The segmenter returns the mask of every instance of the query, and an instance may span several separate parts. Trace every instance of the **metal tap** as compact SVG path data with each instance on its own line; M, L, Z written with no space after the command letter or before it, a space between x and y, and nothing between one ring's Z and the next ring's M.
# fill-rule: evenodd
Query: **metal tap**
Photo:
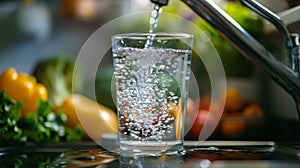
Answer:
M242 4L243 4L270 22L284 35L286 47L290 52L291 68L290 68L280 61L260 43L254 38L233 19L211 0L181 0L195 12L212 26L240 52L245 57L265 72L276 82L286 90L295 100L298 111L298 116L300 120L300 80L299 76L300 72L300 44L299 35L290 33L287 27L278 15L275 14L259 3L254 0L240 0ZM168 4L168 0L150 0L154 3L163 6Z

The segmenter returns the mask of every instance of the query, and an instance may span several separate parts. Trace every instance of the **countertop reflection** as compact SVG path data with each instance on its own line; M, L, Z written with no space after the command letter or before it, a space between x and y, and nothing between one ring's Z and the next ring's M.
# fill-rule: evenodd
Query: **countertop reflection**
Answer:
M203 142L197 141L185 141L185 148L186 152L184 155L175 158L171 156L160 156L151 158L147 157L146 158L138 157L136 162L125 164L119 162L118 150L112 151L108 151L97 144L93 142L67 143L35 144L28 144L20 146L6 147L0 148L0 165L4 165L4 167L98 167L157 167L161 168L170 167L174 168L181 167L196 167L200 168L217 167L241 167L245 168L250 167L300 167L300 143L277 143L270 141L207 141Z

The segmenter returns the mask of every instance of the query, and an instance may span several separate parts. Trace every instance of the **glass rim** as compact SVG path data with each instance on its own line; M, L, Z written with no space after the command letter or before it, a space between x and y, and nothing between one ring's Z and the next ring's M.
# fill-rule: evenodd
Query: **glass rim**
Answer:
M154 36L156 40L157 39L186 39L193 38L193 35L191 34L186 33L172 32L156 32L152 33L148 32L144 32L138 33L140 32L137 32L133 33L121 33L112 35L112 38L115 39L148 39L150 35Z

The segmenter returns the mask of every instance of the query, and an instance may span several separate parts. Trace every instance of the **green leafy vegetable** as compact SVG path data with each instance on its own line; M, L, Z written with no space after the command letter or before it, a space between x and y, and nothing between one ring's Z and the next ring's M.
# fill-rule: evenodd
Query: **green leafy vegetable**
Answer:
M37 81L45 85L48 91L49 103L52 105L56 106L60 105L65 98L73 92L71 91L80 92L82 84L81 76L79 72L74 72L75 63L73 59L70 58L70 56L60 54L46 59L39 62L34 69L33 74L37 79ZM77 80L73 80L73 73L76 79Z
M34 142L49 142L72 141L80 141L86 135L81 127L74 129L69 128L64 126L65 121L66 123L67 118L63 110L58 112L59 113L54 113L52 107L46 102L40 99L39 98L38 104L38 108L36 112L29 113L20 119L20 108L22 107L22 103L13 99L6 94L5 90L0 92L0 146L8 145L12 145L17 143Z
M28 138L30 140L36 142L59 142L62 137L65 136L65 129L63 125L63 124L66 120L67 119L65 114L64 113L60 113L56 115L52 110L52 107L47 103L41 100L39 100L38 104L39 102L38 110L35 112L27 114L20 122L20 125L23 129L24 133Z
M86 138L86 135L83 129L79 124L75 129L69 128L70 127L65 127L66 135L63 139L68 142L73 142L80 141L85 138Z
M12 143L18 143L25 142L26 138L23 134L22 130L20 128L17 124L19 120L20 116L20 108L22 107L22 103L14 100L7 95L5 90L4 90L0 92L0 146L7 145L5 144Z
M64 126L65 121L66 123L67 118L64 112L60 110L57 114L52 111L52 107L46 102L39 100L39 107L37 111L33 113L30 113L24 117L25 118L20 121L20 125L23 129L24 133L28 138L30 141L37 142L49 142L72 141L80 141L84 135L84 131L80 128L77 128L74 130L70 128Z

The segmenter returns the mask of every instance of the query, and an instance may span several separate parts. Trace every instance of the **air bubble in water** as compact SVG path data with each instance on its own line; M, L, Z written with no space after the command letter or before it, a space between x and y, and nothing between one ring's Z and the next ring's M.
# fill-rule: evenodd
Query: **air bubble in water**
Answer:
M168 85L169 79L162 85L164 86L157 87L160 82L156 77L161 74L163 78L167 76L163 73L168 73L168 75L176 77L178 81L182 80L186 76L179 76L186 74L183 72L177 73L178 70L173 69L181 69L182 65L187 63L182 61L189 59L176 59L177 56L182 57L189 56L186 50L161 49L150 49L152 48L144 49L128 48L124 48L120 48L114 55L116 60L115 72L117 97L117 108L120 115L120 122L123 134L131 137L137 140L162 140L165 135L172 132L175 118L167 113L171 108L169 104L169 100L178 105L177 99L179 99L181 95L176 95L173 91L169 91ZM144 60L139 62L140 58Z

